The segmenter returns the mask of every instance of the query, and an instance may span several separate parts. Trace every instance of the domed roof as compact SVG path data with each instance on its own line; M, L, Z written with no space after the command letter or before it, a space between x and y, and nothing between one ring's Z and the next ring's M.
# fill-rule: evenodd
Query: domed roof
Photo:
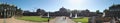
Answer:
M59 9L61 10L67 10L63 7L61 8Z
M66 9L63 7L59 9L59 11L63 11L61 12L66 11L68 10Z

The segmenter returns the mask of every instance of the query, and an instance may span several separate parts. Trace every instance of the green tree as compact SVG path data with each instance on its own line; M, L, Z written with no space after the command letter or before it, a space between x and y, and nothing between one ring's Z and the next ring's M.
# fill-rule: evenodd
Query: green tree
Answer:
M36 13L40 16L43 16L45 13L46 12L42 9L37 9Z
M23 16L23 10L22 12L21 8L17 9L16 10L16 15L19 16Z
M110 11L106 9L102 12L108 13L106 12L108 12Z
M76 14L76 13L80 13L80 11L78 10L72 10L71 13Z
M100 13L99 10L96 10L96 13L99 14Z

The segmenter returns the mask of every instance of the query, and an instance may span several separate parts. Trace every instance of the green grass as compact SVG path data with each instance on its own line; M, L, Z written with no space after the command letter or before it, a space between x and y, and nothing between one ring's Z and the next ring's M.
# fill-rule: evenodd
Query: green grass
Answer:
M24 16L16 19L23 20L29 21L38 22L47 22L48 20L48 18L40 18L40 16Z
M88 17L83 17L85 18L77 18L71 19L76 22L88 23Z

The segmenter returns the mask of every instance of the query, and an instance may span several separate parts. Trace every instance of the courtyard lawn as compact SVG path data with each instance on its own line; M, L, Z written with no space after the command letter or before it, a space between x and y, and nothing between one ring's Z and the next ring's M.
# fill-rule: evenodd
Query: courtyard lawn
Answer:
M71 19L76 22L88 23L88 17L84 17L82 18L77 18Z
M48 18L40 18L40 16L23 16L19 18L16 19L23 20L29 21L38 22L47 22L48 20Z

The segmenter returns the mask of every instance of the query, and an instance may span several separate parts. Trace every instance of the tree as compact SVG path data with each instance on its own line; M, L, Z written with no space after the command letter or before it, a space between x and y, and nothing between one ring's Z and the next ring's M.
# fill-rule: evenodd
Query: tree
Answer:
M22 16L23 14L23 10L22 12L21 8L17 9L16 10L16 15L18 16Z
M106 12L108 12L110 11L106 9L102 12L108 13Z
M45 11L42 9L37 9L36 13L41 16L45 14Z
M98 9L96 12L98 15L100 13Z
M69 9L67 9L67 11L69 14L71 10Z
M80 13L80 11L78 10L72 10L71 13L76 14L76 13Z
M24 17L25 16L29 16L30 13L32 13L28 10L27 10L23 12Z

